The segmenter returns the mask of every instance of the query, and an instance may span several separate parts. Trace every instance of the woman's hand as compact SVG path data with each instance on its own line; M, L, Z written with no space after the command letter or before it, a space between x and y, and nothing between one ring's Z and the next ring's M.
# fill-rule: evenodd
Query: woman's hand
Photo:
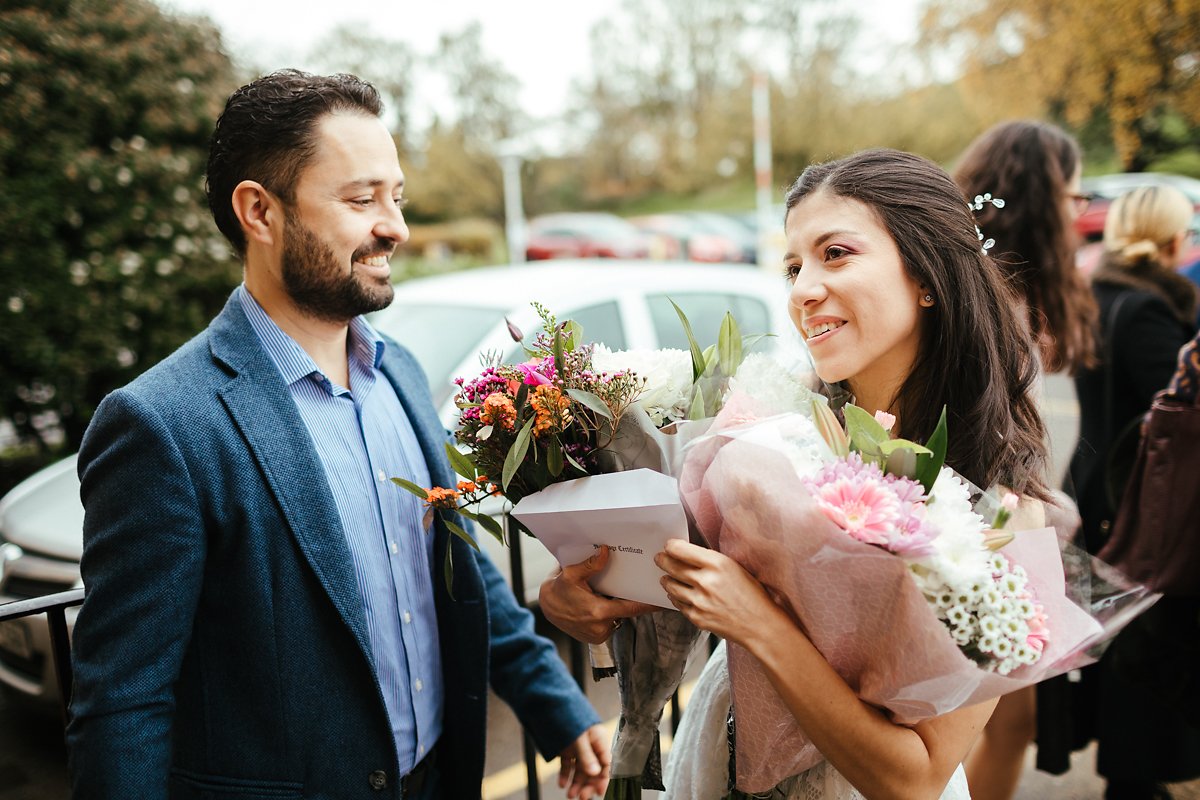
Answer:
M764 623L786 616L781 608L773 602L761 584L735 561L719 552L701 547L682 540L669 540L664 551L655 556L655 562L666 574L661 581L670 601L698 627L744 646L751 635L762 632Z
M544 616L554 625L576 639L589 644L605 643L622 619L659 610L654 606L630 600L619 600L597 595L587 581L606 565L609 555L608 547L601 547L585 561L556 570L542 584L539 591L539 603Z

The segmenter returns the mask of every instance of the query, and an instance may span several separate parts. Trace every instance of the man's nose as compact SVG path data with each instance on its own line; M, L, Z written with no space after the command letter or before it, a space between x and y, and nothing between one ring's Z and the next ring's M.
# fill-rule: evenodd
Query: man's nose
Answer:
M401 244L405 243L410 238L410 232L405 220L401 209L395 205L389 203L385 212L377 222L374 231L375 235Z

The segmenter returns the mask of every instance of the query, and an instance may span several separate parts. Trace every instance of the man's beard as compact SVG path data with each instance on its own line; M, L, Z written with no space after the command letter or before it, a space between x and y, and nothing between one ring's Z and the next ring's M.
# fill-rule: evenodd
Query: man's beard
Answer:
M285 290L297 307L317 318L328 322L345 323L354 317L384 308L391 303L395 291L389 282L379 282L372 278L365 278L352 270L348 275L331 249L292 215L288 215L281 267ZM352 264L361 258L391 252L391 243L377 239L371 246L360 248L351 258Z

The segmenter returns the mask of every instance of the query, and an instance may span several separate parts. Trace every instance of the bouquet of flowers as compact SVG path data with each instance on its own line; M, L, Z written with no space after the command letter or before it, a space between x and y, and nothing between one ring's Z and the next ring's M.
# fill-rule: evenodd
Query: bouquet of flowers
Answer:
M984 493L942 464L947 440L945 417L925 445L890 438L891 418L844 406L844 428L827 404L814 400L806 414L761 415L752 398L736 396L728 402L707 436L694 442L686 455L680 481L684 500L704 541L739 562L762 583L860 697L905 725L1007 693L1088 662L1087 647L1112 635L1145 601L1142 587L1115 586L1108 596L1080 604L1064 574L1059 538L1052 527L1013 533L1003 530L1017 499ZM760 793L820 762L823 758L796 722L753 657L732 643L727 649L735 723L736 788Z

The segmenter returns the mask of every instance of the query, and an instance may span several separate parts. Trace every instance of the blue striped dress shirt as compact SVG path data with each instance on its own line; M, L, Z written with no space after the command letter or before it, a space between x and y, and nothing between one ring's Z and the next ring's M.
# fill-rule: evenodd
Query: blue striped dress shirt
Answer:
M403 476L420 485L429 486L429 473L414 432L392 385L378 369L386 344L362 317L351 320L348 345L350 389L332 383L303 349L276 325L243 285L239 289L241 305L260 340L282 374L320 457L346 536L365 613L374 665L394 736L401 771L407 774L435 743L442 729L443 690L441 660L432 584L432 537L423 530L423 504L414 496L390 483L390 476Z

